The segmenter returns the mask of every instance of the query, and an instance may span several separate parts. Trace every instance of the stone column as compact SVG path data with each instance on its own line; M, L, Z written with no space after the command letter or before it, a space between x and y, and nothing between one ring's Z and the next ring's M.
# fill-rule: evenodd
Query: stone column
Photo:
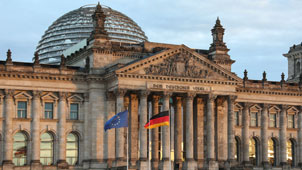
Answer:
M130 105L129 122L128 126L129 133L128 137L129 141L129 153L130 163L130 167L135 167L138 159L138 127L139 129L138 124L138 98L136 94L130 94Z
M158 170L159 164L159 135L158 128L153 128L155 129L151 129L152 149L152 156L151 160L152 164L152 170ZM161 97L154 95L152 97L152 116L158 114L159 112L159 104L158 106L159 98Z
M32 153L31 164L32 168L30 169L41 169L40 156L40 122L41 108L41 104L40 100L41 92L37 91L33 91L32 114Z
M215 141L214 140L215 131L214 133L214 121L215 111L214 113L215 105L215 100L217 97L217 95L209 94L208 98L207 99L207 122L206 126L207 134L207 158L209 163L214 161L215 160L214 145Z
M183 134L182 127L182 98L180 97L175 97L174 103L174 107L175 111L174 110L175 115L174 120L174 160L175 166L174 164L175 169L177 166L180 170L182 167L181 147L182 139L182 132Z
M300 106L298 116L298 155L299 153L298 157L298 161L297 159L299 167L302 168L302 106Z
M115 130L113 129L111 130L107 130L105 133L106 142L107 148L106 150L107 154L107 164L108 168L111 168L112 166L112 162L114 161L115 157L115 140L116 142L115 134ZM115 112L115 97L113 93L114 92L107 92L106 95L107 100L106 103L107 113L105 122L112 118L116 113Z
M280 162L280 163L283 167L283 165L287 165L287 160L286 143L286 133L287 123L287 119L286 115L287 109L288 107L286 105L282 105L281 107L280 122L280 159L281 157Z
M139 158L140 162L139 169L147 169L148 165L147 160L148 159L147 152L147 131L144 127L144 126L147 122L148 106L147 98L149 94L149 91L141 91L140 94L140 100L139 113L140 117L139 124L140 148L140 154Z
M234 119L234 103L237 97L238 96L228 96L228 160L232 167L232 163L236 162L235 161L234 152L234 143L235 139L234 132L234 124L235 126Z
M205 130L204 121L204 112L205 102L203 98L199 98L199 96L196 100L196 106L195 104L196 110L196 117L194 117L194 132L195 130L194 139L195 143L194 144L195 149L194 149L196 157L198 167L196 168L201 169L203 168L204 160L204 128Z
M163 141L162 148L162 152L163 150L162 157L161 168L162 170L166 170L170 169L170 157L171 153L170 148L170 125L168 126L162 126L162 143ZM169 117L170 115L170 110L169 106L170 96L173 94L169 92L164 92L163 97L163 111L169 111Z
M186 152L186 158L184 166L185 166L184 169L192 170L196 169L197 165L194 159L194 147L193 139L194 141L193 134L193 100L196 94L194 93L188 93L186 97L186 124L185 128L186 138L186 149L185 154Z
M14 91L12 90L7 90L6 88L5 93L5 98L4 102L5 102L4 114L5 118L4 123L4 152L3 157L4 155L3 164L3 169L8 169L13 168L12 160L13 156L13 135L12 137L13 129L13 123L12 121L14 113L13 108L13 97Z
M64 169L68 168L68 165L66 161L66 137L65 133L66 123L66 113L67 115L66 108L66 101L67 93L61 92L59 94L59 113L58 120L59 118L58 127L58 134L59 138L58 141L59 145L58 160L57 164L59 168Z
M243 164L247 165L250 164L249 157L249 111L250 103L244 103L243 113L242 118L243 129L242 130L242 136L243 152Z
M84 141L84 145L85 149L83 150L84 152L84 156L83 167L88 168L89 166L89 162L91 158L91 123L91 112L89 100L89 93L85 93L84 96L84 134L83 134L85 139Z
M116 128L115 131L116 136L114 137L117 139L115 144L116 150L115 155L116 153L116 167L121 166L126 166L125 153L124 147L125 143L124 133L125 129L123 128ZM118 89L115 91L116 99L116 113L118 113L124 111L124 95L126 94L126 90L122 89Z
M268 137L267 133L268 129L268 106L267 104L263 104L261 116L261 141L262 149L262 163L265 168L267 168L269 164L268 159Z

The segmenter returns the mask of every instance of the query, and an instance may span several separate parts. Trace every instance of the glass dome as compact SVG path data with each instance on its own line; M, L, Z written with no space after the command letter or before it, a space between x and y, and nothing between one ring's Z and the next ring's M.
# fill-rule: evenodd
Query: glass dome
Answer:
M58 64L60 61L60 56L62 55L63 51L72 46L83 40L88 38L93 30L92 16L96 8L96 5L87 5L77 9L69 12L65 14L52 23L45 32L38 44L36 51L38 51L40 63L47 64ZM111 41L131 43L138 43L148 40L141 28L130 18L120 12L114 10L109 7L102 5L103 12L106 15L105 28Z

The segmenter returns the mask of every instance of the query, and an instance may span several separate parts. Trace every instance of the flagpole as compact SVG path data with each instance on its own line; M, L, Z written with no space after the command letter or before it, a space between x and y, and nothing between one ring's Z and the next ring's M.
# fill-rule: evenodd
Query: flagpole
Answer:
M149 145L148 151L149 149L149 156L148 154L149 158L149 170L151 170L151 158L152 154L151 151L152 147L150 147L150 142L151 144L150 140L151 142L151 134L150 123L149 124L149 140L148 147ZM149 121L147 122L150 122L151 115L151 113L148 109L149 113Z
M171 159L171 126L172 128L171 123L171 112L169 107L169 127L168 125L169 131L169 141L170 139L169 146L169 164L170 170L171 170L172 166L171 168L171 162L172 164Z
M129 150L128 152L129 148L128 136L128 132L129 128L127 126L127 170L128 170L129 166Z

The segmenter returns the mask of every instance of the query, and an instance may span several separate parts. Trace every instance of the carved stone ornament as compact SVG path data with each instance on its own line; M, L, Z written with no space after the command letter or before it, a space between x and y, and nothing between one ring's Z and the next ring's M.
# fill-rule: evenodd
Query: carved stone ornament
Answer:
M203 70L196 66L193 58L192 55L186 55L183 53L178 53L164 60L163 63L156 65L150 65L150 67L146 68L145 69L146 74L147 74L166 76L188 77L199 78L204 78L208 77L208 70Z

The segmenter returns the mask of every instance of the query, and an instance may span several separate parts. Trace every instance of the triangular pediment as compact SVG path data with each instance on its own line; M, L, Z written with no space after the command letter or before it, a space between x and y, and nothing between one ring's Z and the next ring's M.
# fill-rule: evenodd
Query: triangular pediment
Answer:
M160 76L180 77L204 79L219 80L236 81L240 81L241 79L231 72L225 69L206 58L206 57L199 54L193 50L183 45L181 47L164 51L155 55L148 57L130 64L115 71L117 72L115 73L134 74Z

